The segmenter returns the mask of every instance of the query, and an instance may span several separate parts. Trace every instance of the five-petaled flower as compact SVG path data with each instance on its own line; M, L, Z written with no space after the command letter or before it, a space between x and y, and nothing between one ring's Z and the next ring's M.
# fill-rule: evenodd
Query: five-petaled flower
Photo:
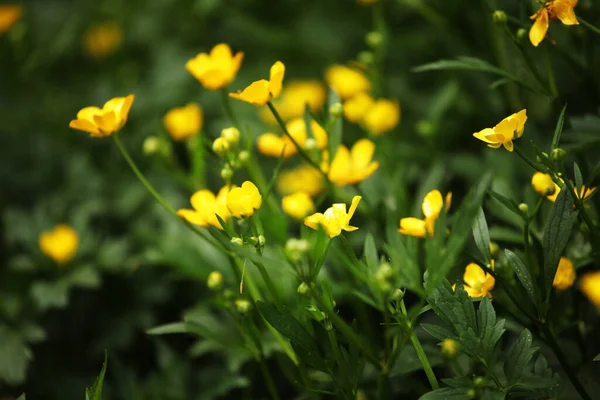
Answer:
M422 238L428 235L433 237L435 224L445 203L446 212L450 208L452 196L451 192L447 193L445 200L444 200L440 191L438 190L432 190L426 194L423 200L422 209L425 219L420 219L412 217L404 218L401 219L399 225L399 232L402 234Z
M316 230L321 226L323 227L327 235L331 238L341 235L342 230L350 232L358 229L358 228L350 225L350 220L354 214L362 197L360 196L354 196L350 208L348 212L346 212L346 203L338 203L334 204L323 213L316 213L304 219L304 224L309 227Z
M233 188L227 196L227 207L233 216L238 219L245 219L253 215L262 205L262 197L257 187L251 181L245 181L241 187Z
M367 139L360 139L354 144L350 150L344 145L339 146L332 161L328 171L328 179L339 187L347 185L352 185L363 181L375 172L379 167L379 162L372 160L375 149L375 144L371 141Z
M473 298L492 297L491 291L494 287L495 283L495 279L492 275L485 271L478 265L474 263L469 263L466 268L463 276L464 288L468 295ZM494 260L492 260L491 269L494 270Z
M278 61L270 68L270 78L268 81L264 79L254 82L242 91L238 91L238 93L230 93L229 96L236 99L258 106L262 106L269 102L280 94L282 89L282 84L285 72L285 67L283 63Z
M205 189L197 191L191 196L190 200L193 210L187 209L180 209L176 214L185 219L192 224L198 225L204 227L213 226L219 229L223 229L216 215L225 221L231 216L226 204L227 196L230 189L226 186L220 189L216 196L209 190Z
M502 145L511 153L513 150L513 140L521 137L524 131L524 126L527 119L526 110L525 108L517 113L512 114L504 119L493 128L486 128L479 132L473 134L474 137L488 144L489 147L498 148Z
M537 47L542 42L546 35L548 30L550 21L558 19L565 25L578 25L579 23L574 12L574 8L577 4L579 0L551 0L546 2L535 14L530 17L534 22L529 32L529 38L532 44Z
M90 137L107 137L117 132L123 127L127 120L128 114L134 100L134 95L132 94L125 97L120 97L114 98L106 102L102 109L94 106L86 107L80 110L77 114L77 119L71 121L69 125L72 128L90 133Z
M79 243L79 238L77 232L70 226L63 224L59 224L54 227L52 231L46 231L40 234L39 239L39 246L42 252L54 260L58 265L63 265L73 259L77 250Z
M231 49L228 44L222 43L213 47L209 54L201 53L187 62L185 67L207 90L215 90L223 88L233 81L240 67L244 54L243 52L239 52L233 55Z
M201 106L196 103L190 103L182 107L174 108L168 111L163 118L163 123L168 133L174 140L181 141L197 135L202 127L203 117Z

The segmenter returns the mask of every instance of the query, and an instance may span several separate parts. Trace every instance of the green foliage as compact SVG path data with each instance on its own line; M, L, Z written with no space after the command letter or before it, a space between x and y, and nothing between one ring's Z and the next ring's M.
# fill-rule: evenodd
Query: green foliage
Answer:
M104 362L102 368L98 377L90 389L86 389L86 400L102 400L102 392L107 366L107 358L108 356L106 352Z

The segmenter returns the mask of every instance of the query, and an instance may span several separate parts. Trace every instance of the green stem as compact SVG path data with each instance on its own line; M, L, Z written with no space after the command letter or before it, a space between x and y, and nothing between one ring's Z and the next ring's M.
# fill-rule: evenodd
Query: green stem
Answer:
M544 172L545 174L545 171L542 167L538 166L535 162L525 155L520 148L515 144L514 146L514 150L516 154L520 157L533 168L538 171L540 172Z
M199 137L202 133L188 140L186 144L192 167L190 173L193 187L202 188L206 187L206 170L205 149L201 138Z
M558 96L558 91L555 79L555 77L551 61L550 54L549 49L548 51L548 46L544 46L545 58L548 76L548 83L550 91L552 92L555 97Z
M280 398L276 388L276 386L271 375L269 370L265 362L264 358L261 358L259 361L260 368L264 378L265 378L265 382L272 399L277 400L281 399Z
M584 26L593 32L599 35L600 35L600 28L599 28L595 26L578 16L577 15L577 20Z
M583 198L578 197L576 189L568 179L564 179L564 183L568 188L572 197L573 197L575 206L579 211L582 218L588 227L593 241L594 246L600 246L600 239L595 225L586 210ZM579 188L579 190L583 190L583 188ZM583 197L584 192L581 196Z
M283 304L281 298L278 291L275 286L268 273L265 267L262 263L253 261L253 263L258 269L275 303L275 304L280 311Z
M233 111L228 93L226 87L225 87L221 89L221 97L222 103L226 113L234 126L241 130L242 128Z

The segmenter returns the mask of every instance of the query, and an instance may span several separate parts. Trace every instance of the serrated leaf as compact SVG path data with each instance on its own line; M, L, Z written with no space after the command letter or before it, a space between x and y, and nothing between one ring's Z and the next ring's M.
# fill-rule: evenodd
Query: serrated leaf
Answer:
M528 295L531 300L534 304L538 305L536 298L536 293L532 278L528 269L522 262L518 256L511 251L505 248L505 253L508 261Z
M465 387L463 388L444 388L435 390L426 394L419 398L419 400L463 400L468 398L467 392L469 391L470 387Z
M457 340L458 338L456 335L446 328L438 325L424 323L420 325L426 332L435 338L441 341L448 339L452 339Z
M102 368L100 373L98 377L90 389L86 389L86 400L102 400L102 392L103 386L107 365L107 354L105 351L105 356Z
M371 273L374 273L377 269L379 264L378 259L377 251L373 235L369 232L365 238L364 249L364 255L367 266Z
M490 263L491 261L490 240L487 222L482 208L480 206L478 213L473 223L472 229L475 243L477 247L483 256L486 263Z
M519 336L516 341L508 350L506 354L506 360L504 364L504 372L509 386L518 382L525 372L534 353L537 349L532 348L532 336L528 329L524 329Z
M489 298L485 296L481 301L477 312L479 333L479 341L482 345L480 354L482 358L489 362L490 361L496 345L505 331L504 326L504 320L497 321L495 311Z
M565 104L562 109L558 119L553 137L551 146L551 150L557 148L559 145L560 140L563 129L564 123L564 119L567 106L567 104Z

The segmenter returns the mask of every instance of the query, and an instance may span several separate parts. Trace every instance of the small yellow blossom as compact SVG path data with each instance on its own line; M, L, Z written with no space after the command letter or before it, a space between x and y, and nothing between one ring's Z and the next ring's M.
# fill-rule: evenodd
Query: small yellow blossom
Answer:
M348 212L346 212L346 204L342 203L338 203L334 204L323 213L316 213L304 219L304 224L313 229L318 230L319 225L323 227L328 236L331 238L341 235L342 230L350 232L359 229L356 227L349 225L351 219L355 212L362 197L360 196L354 196L350 208Z
M363 72L341 65L334 65L327 70L325 76L328 85L332 87L339 96L343 99L349 98L361 92L367 92L370 90L371 86L370 82Z
M0 5L0 35L8 31L21 17L23 9L22 5L18 4L7 4L3 5Z
M309 194L303 191L300 191L293 194L286 196L282 198L282 207L284 212L290 216L295 219L300 220L307 216L315 211L315 206L313 201Z
M215 90L223 88L233 81L241 65L244 54L243 52L239 52L233 55L231 49L228 44L222 43L213 47L209 54L205 53L201 53L187 62L185 67L207 90Z
M474 137L488 144L489 147L498 148L502 145L511 153L513 150L513 140L521 137L523 133L526 120L527 120L526 109L517 112L504 119L493 128L487 128L479 132L473 134Z
M278 61L270 68L270 78L268 81L264 79L254 82L243 90L236 93L231 93L228 95L232 98L247 102L256 106L262 106L278 96L281 92L283 79L285 74L285 67L283 63Z
M83 39L83 46L86 54L92 58L100 60L115 52L120 46L123 40L123 32L120 25L115 21L108 21L90 26L85 33Z
M257 141L257 148L262 154L273 157L279 157L283 155L285 159L297 153L298 151L295 145L287 135L280 136L270 132L258 136ZM295 118L286 124L286 129L300 147L305 148L309 142L308 135L304 118ZM322 149L326 147L328 139L326 131L315 121L311 119L311 129L314 136L316 147Z
M345 118L349 121L355 123L361 123L366 113L370 109L374 102L373 98L367 93L362 92L353 96L344 102L343 106L344 114Z
M460 344L455 340L448 338L447 338L442 341L440 345L441 347L441 352L443 356L449 359L452 359L456 357L459 353L460 348Z
M551 175L540 172L536 172L532 178L531 183L534 189L539 195L544 196L552 196L556 190L556 186L552 179Z
M90 133L90 137L107 137L118 131L123 127L127 120L130 109L134 100L134 95L132 94L125 97L120 97L114 98L106 102L102 109L92 106L81 109L77 114L77 119L70 122L69 127Z
M213 226L222 230L223 228L216 216L217 214L222 220L226 221L231 215L226 203L229 190L227 186L222 187L216 196L209 190L205 189L195 192L189 200L194 210L186 209L180 209L177 214L192 224L198 225L204 227Z
M576 272L573 263L569 259L565 257L561 257L558 266L553 282L553 286L559 290L566 290L572 286L576 278Z
M70 226L64 224L60 224L55 226L53 230L44 232L39 236L39 246L43 253L50 257L59 265L65 264L73 259L77 250L79 243L79 238L77 232Z
M585 201L596 191L596 187L591 188L587 188L583 184L581 188L574 188L576 194L579 199ZM547 195L546 198L551 201L555 202L561 190L561 189L555 182L554 184L555 192L551 195Z
M550 0L545 3L535 14L530 17L534 22L529 32L529 37L532 44L537 47L542 42L546 35L548 30L550 21L558 19L565 25L578 25L579 23L574 12L574 8L577 4L579 0Z
M245 181L241 187L235 188L230 191L227 197L227 207L233 216L238 219L244 219L253 215L262 205L262 197L257 188L251 181Z
M212 150L218 155L223 156L229 151L230 147L229 142L228 142L222 137L217 137L213 142L212 146Z
M278 191L283 195L287 195L302 191L313 197L322 192L325 187L322 174L310 165L303 164L293 169L282 171L277 178L276 185Z
M288 82L277 99L273 102L281 118L285 121L304 116L306 104L312 112L318 112L324 105L326 98L326 92L322 83L315 80L307 80L305 81L294 81ZM269 109L264 108L260 110L260 118L267 123L278 124Z
M478 265L474 263L469 263L466 268L463 276L464 288L469 296L475 298L487 297L492 298L491 291L494 287L495 283L495 278L490 274L486 272ZM493 269L494 263L492 259L492 271Z
M174 140L181 141L197 135L202 128L203 118L202 108L196 103L190 103L185 106L169 110L163 118L163 123L168 133Z
M375 135L381 135L395 128L400 121L400 107L398 103L394 101L385 99L378 99L367 110L364 116L363 123L364 127L371 133Z
M216 291L220 290L223 286L224 278L222 273L218 271L212 271L209 275L207 279L207 287L211 290Z
M379 163L372 160L375 149L375 144L371 141L367 139L359 139L349 151L343 144L339 146L332 162L329 168L328 175L330 181L334 183L339 187L347 185L352 185L363 181L375 172L379 167Z
M589 272L583 275L580 281L580 289L590 302L592 302L596 308L600 310L600 271L592 271L594 272Z
M230 146L234 146L237 145L240 139L240 132L237 128L233 127L222 129L220 137L224 139Z
M435 221L437 220L444 205L447 212L450 208L452 196L451 192L447 193L445 200L439 190L432 190L426 194L423 200L422 207L422 211L425 217L424 221L415 217L402 218L400 221L399 232L402 234L422 238L424 238L427 234L433 237L434 233Z

